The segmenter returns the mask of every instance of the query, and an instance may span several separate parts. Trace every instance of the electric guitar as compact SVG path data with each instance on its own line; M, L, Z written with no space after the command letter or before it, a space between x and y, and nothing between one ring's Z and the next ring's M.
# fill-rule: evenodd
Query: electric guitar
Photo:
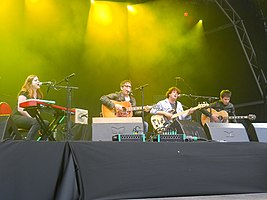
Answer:
M221 122L223 123L227 123L229 120L234 119L245 119L254 120L256 119L256 115L252 114L250 114L246 116L228 116L228 113L224 110L219 111L219 112L213 109L211 109L211 114L216 115L220 121ZM210 117L209 117L204 114L202 114L201 117L201 122L204 127L205 123L210 122ZM210 109L208 109L208 112L210 112Z
M207 107L210 105L206 103L202 103L204 104L198 104L198 106L192 108L178 113L174 114L173 115L171 119L172 120L167 119L164 115L155 115L151 116L151 121L152 125L155 130L160 130L160 129L168 127L173 121L174 120L180 116L186 114L191 110L195 110Z
M113 103L118 104L122 106L122 111L120 111L114 108L111 109L105 105L102 104L102 116L105 117L132 117L133 115L133 111L143 110L142 109L142 106L140 106L132 107L130 102L124 101L125 102L120 102L112 100L111 100ZM143 108L145 111L149 110L155 106L144 106Z

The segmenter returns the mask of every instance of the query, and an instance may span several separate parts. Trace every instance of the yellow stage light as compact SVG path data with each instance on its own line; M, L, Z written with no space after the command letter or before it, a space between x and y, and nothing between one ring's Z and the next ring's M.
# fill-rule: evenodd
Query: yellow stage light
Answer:
M127 5L127 9L130 11L134 11L134 10L133 6L129 5Z

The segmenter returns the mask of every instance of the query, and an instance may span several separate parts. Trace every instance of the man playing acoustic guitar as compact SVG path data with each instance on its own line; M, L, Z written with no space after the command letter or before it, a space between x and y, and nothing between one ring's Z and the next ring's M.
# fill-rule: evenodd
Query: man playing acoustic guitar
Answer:
M215 109L210 112L210 109L202 109L201 112L205 115L202 115L202 119L201 119L203 126L207 121L205 120L210 120L207 118L211 118L211 121L216 122L228 122L228 115L230 116L235 116L235 110L234 106L230 101L231 95L231 91L227 90L222 90L220 93L220 100L209 105L213 109ZM224 111L228 112L226 114L227 116L224 117L218 114L222 111L222 112ZM231 122L237 122L235 118L231 118Z
M124 117L141 116L142 112L140 107L136 107L136 99L131 95L132 89L131 81L129 80L125 80L120 83L120 87L121 91L119 92L112 93L107 95L103 95L100 99L100 100L102 104L102 116L105 117ZM149 112L150 108L149 106L145 106L143 111ZM146 133L148 129L148 125L147 122L143 122L145 123L145 131Z

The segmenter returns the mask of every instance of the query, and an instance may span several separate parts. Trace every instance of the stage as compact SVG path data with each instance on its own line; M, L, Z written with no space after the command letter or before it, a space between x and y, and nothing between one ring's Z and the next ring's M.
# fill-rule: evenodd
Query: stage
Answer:
M0 184L1 198L6 200L17 199L55 199L59 200L88 199L133 199L178 197L195 196L239 194L260 193L267 193L267 144L254 142L178 142L155 143L151 142L51 142L17 141L8 140L0 143L0 174L1 180Z
M244 194L226 195L218 195L200 196L195 196L179 197L161 198L147 198L144 200L153 200L151 199L158 200L252 200L250 199L257 200L266 200L267 198L267 193L255 193L253 194ZM144 199L140 199L138 200L142 200Z

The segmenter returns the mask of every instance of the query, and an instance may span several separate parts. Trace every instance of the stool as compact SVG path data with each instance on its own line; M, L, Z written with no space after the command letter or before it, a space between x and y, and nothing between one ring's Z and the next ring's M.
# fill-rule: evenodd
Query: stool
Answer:
M12 110L9 104L5 102L0 102L0 116L9 116L12 112Z

